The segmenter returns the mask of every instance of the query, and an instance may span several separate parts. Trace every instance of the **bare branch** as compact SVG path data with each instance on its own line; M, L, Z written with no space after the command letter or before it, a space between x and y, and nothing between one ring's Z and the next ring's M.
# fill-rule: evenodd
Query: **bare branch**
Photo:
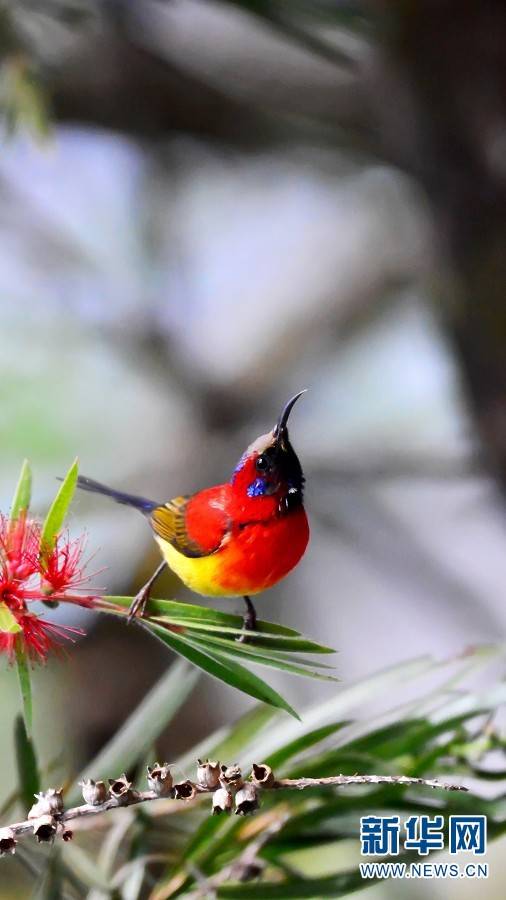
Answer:
M212 814L230 813L234 808L237 815L253 814L260 807L260 794L265 791L283 789L303 790L314 787L347 787L353 785L375 785L380 784L404 786L417 785L445 791L468 791L463 785L416 777L379 775L341 775L319 778L276 779L268 764L254 764L250 777L245 780L239 767L221 765L217 762L198 760L197 782L188 780L174 785L168 764L148 766L148 782L151 790L135 791L125 775L109 780L109 788L104 782L88 780L81 785L86 803L65 810L61 791L50 789L36 796L36 801L25 821L13 823L0 829L0 856L15 852L18 837L31 834L40 842L53 842L57 836L67 841L73 836L68 824L81 819L99 815L112 810L168 798L189 803L202 794L213 794ZM245 854L241 864L251 867L264 842L252 845L251 851Z
M274 782L271 788L289 788L301 790L307 788L319 786L339 786L380 784L399 785L422 785L426 787L448 791L469 791L464 786L446 782L442 782L436 779L426 779L414 777L402 776L372 775L356 775L352 776L338 775L320 778L281 779Z

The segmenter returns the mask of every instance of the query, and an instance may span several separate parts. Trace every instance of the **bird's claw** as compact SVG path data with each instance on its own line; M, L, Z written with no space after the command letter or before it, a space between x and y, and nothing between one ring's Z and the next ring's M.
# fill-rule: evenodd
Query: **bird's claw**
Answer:
M131 605L128 614L127 620L129 625L135 618L141 618L143 617L146 604L150 598L152 589L154 584L166 566L166 562L164 560L159 566L151 577L138 592Z
M132 623L134 619L143 617L145 607L151 593L146 588L142 588L135 597L129 609L127 620L128 625Z
M244 630L243 633L236 638L236 642L241 643L249 643L251 640L250 634L249 636L247 632L249 629L249 631L253 630L252 628L245 625L243 625Z

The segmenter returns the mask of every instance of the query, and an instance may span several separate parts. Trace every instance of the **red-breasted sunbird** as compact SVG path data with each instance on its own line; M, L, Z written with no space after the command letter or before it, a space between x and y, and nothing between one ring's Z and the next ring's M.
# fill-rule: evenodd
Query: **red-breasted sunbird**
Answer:
M138 510L147 517L164 560L135 598L130 609L129 617L141 615L155 581L167 564L192 591L205 596L226 597L243 596L246 603L244 629L255 629L256 613L250 597L276 584L292 570L304 554L309 538L309 527L303 504L304 477L301 465L289 439L287 423L294 404L304 391L288 400L272 430L256 439L242 455L229 481L186 496L178 496L163 504L113 489L83 476L79 477L78 486L87 491L102 494Z

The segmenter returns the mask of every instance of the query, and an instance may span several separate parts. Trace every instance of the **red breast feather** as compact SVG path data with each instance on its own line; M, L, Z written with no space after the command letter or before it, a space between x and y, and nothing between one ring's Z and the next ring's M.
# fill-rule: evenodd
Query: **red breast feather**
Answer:
M309 538L308 521L302 505L291 511L280 512L280 498L288 491L288 486L281 484L275 493L262 496L248 496L248 488L256 478L254 459L247 458L242 460L232 482L204 490L193 496L186 507L186 526L188 534L202 549L211 552L222 542L221 548L213 554L216 561L215 576L226 594L254 594L274 585L291 571L305 552Z
M304 553L309 539L309 528L307 518L302 506L293 512L283 516L274 516L267 520L247 525L235 525L228 543L219 553L221 563L218 575L220 583L227 593L254 594L271 587L287 575L296 565Z

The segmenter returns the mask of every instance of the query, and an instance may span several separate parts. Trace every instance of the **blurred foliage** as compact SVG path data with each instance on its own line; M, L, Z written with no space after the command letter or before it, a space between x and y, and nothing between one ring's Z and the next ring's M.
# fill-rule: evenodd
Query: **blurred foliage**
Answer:
M332 699L310 710L300 726L266 706L259 706L173 764L184 775L197 754L240 763L244 769L254 761L272 764L278 777L320 777L333 774L401 774L418 777L462 778L473 787L471 793L449 793L402 786L263 792L261 811L251 820L210 816L208 795L184 807L178 801L162 800L145 807L112 811L83 831L77 821L73 843L58 850L22 844L35 880L58 877L63 896L96 900L100 897L149 898L208 896L246 898L338 897L359 889L362 883L358 867L357 839L360 815L366 814L482 814L487 816L489 840L504 834L506 818L506 741L492 719L506 698L506 683L469 691L465 681L491 680L486 672L505 662L505 648L477 647L460 657L443 663L424 658L394 667L336 691ZM97 777L118 772L125 766L140 779L147 749L182 704L191 703L191 685L178 663L131 716L111 746L89 764L84 775ZM378 716L357 717L353 710L387 695L392 703ZM306 850L328 847L326 867L318 872L307 868ZM232 880L246 858L249 862L242 872L243 881ZM19 864L16 857L1 861L8 868ZM252 865L251 849L263 833ZM415 698L399 703L406 688ZM74 787L68 801L78 798Z
M27 733L25 722L21 716L16 719L15 726L15 741L16 757L18 770L19 792L22 803L26 813L31 808L35 794L40 790L40 780L33 742Z
M38 138L46 137L49 132L49 116L47 96L42 85L41 76L34 57L24 45L7 7L4 4L0 11L0 115L7 136L17 129L22 129Z
M49 130L49 121L46 98L40 86L40 81L25 58L21 54L4 59L0 66L0 107L6 131L11 133L17 128L22 128L38 137L46 137Z

